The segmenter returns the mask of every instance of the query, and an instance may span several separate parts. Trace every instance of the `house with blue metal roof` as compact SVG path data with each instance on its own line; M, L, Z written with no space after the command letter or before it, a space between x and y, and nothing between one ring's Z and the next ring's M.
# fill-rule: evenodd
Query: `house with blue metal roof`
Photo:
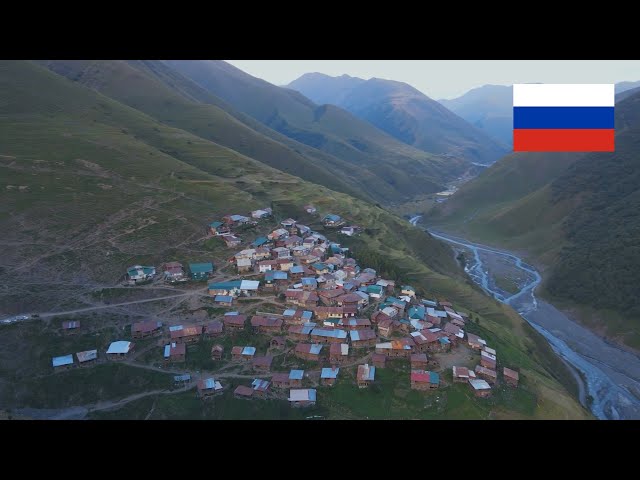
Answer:
M222 306L232 306L233 302L233 297L228 295L216 295L214 298L214 302Z
M252 244L253 247L259 247L269 242L269 239L265 236L260 236L256 238L256 239Z
M295 369L290 371L289 376L289 386L298 387L302 386L302 383L304 375L304 370L301 370Z
M179 383L187 383L191 381L191 375L189 374L181 374L183 375L178 375L174 376L174 382Z
M206 262L202 263L190 263L189 267L191 279L197 281L203 281L208 279L213 273L215 268L212 262Z
M223 388L220 382L215 380L212 376L207 378L204 378L198 381L197 387L199 396L202 398L207 398L222 392Z
M330 343L340 343L347 338L347 333L345 330L335 329L324 329L314 328L311 333L311 340L315 342Z
M133 350L134 346L133 342L125 341L113 341L110 345L106 353L110 359L116 359L123 358L127 355Z
M304 277L301 279L301 283L304 290L316 290L318 285L317 281L315 278L311 277Z
M321 375L321 385L331 386L335 384L339 371L338 367L332 368L322 368Z
M294 265L294 266L290 268L289 272L292 274L294 274L299 275L304 273L304 269L302 266L298 265Z
M335 214L328 214L323 218L323 222L325 226L330 227L336 227L341 225L345 222L344 221L339 215Z
M266 380L258 379L254 379L252 383L252 387L254 391L254 393L262 396L263 395L268 391L271 384L271 382Z
M424 320L426 316L426 310L425 306L420 305L418 306L411 306L408 311L408 313L409 319Z
M65 370L72 367L74 363L73 354L63 355L65 356L52 357L52 365L55 370Z
M311 267L316 273L317 274L322 274L329 273L330 271L330 265L320 262L316 262L311 265Z
M256 348L252 346L245 346L242 351L241 355L244 357L249 357L253 358L256 352Z

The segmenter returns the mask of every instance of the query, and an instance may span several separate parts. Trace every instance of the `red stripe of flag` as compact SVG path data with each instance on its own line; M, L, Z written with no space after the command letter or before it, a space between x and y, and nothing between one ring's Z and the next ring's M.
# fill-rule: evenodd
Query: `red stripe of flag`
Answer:
M614 133L614 129L514 129L513 134L513 139L514 151L545 152L593 152L600 151L611 152L615 151Z

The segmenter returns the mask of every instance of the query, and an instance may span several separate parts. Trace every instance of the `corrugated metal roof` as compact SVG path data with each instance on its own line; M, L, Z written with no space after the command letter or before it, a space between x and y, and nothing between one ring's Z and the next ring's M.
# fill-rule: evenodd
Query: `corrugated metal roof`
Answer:
M477 390L484 390L491 389L490 385L484 380L482 379L477 379L473 380L469 380L469 382L474 389Z
M189 374L185 374L181 375L178 375L174 376L174 381L177 382L183 382L190 381L191 379L191 375Z
M496 356L489 353L483 350L482 352L481 350L481 357L489 358L490 359L494 361L496 360Z
M254 379L252 383L253 389L255 390L262 391L266 391L269 387L271 383L270 381L259 379Z
M169 345L165 345L164 350L164 358L169 358L170 356L170 352L171 346Z
M486 346L484 346L484 351L495 356L497 352L496 351L496 350Z
M211 378L208 378L204 380L204 387L207 389L211 389L215 388L215 379Z
M331 330L322 329L314 328L310 334L324 337L341 339L345 339L347 336L347 332L339 329Z
M341 355L348 355L349 350L349 346L350 345L342 343L344 344L340 344L341 350Z
M256 348L251 346L245 346L242 351L242 355L254 355L256 351Z
M337 378L337 376L339 372L339 368L334 368L336 369L330 368L322 368L321 374L321 378L329 378L329 379L333 378L333 379Z
M304 375L304 370L291 370L289 374L289 379L292 380L302 380Z
M53 367L57 367L61 366L70 365L74 363L73 356L73 354L70 354L66 355L52 358L52 363Z
M438 339L441 344L449 344L451 343L448 337L442 337Z
M233 297L226 295L216 295L214 299L214 301L219 302L229 303L233 301Z
M91 350L79 352L75 353L77 357L79 362L82 363L88 361L97 359L97 350L93 349L95 350Z
M175 331L182 330L184 328L183 325L177 325L173 326L169 326L169 330L170 332Z
M115 341L110 344L109 348L106 353L109 354L125 354L129 352L131 346L131 342L127 341Z
M316 389L292 389L291 388L288 401L316 401Z
M312 354L319 355L322 349L322 345L320 344L312 344L310 347L310 353Z
M283 312L283 316L294 316L296 312L296 310L294 309L288 309Z
M240 285L240 289L243 290L257 290L259 286L260 281L246 280L242 280Z

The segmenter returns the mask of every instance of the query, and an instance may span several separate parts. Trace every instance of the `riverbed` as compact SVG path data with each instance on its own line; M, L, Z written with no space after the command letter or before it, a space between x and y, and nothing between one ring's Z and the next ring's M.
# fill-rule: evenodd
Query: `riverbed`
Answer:
M471 278L489 294L498 300L511 306L548 341L555 352L571 367L581 374L575 376L580 386L580 401L591 410L595 417L601 419L640 419L640 357L609 342L572 320L552 305L536 297L535 290L542 278L535 268L527 264L518 256L510 252L467 241L466 239L431 229L427 229L432 236L448 243L453 247L470 253L465 269ZM507 292L497 287L492 274L492 263L487 259L499 256L501 262L508 261L522 273L522 282L515 293ZM415 226L420 217L413 217L410 221Z

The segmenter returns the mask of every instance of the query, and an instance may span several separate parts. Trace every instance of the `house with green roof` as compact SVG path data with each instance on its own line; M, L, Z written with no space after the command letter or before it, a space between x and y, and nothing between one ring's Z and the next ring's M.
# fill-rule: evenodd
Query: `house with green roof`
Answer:
M189 265L190 275L192 280L199 281L207 280L214 272L214 267L213 263L209 262L203 263L190 263Z
M218 221L214 221L207 226L207 234L214 235L221 235L221 234L230 232L230 230L228 226L222 222Z

